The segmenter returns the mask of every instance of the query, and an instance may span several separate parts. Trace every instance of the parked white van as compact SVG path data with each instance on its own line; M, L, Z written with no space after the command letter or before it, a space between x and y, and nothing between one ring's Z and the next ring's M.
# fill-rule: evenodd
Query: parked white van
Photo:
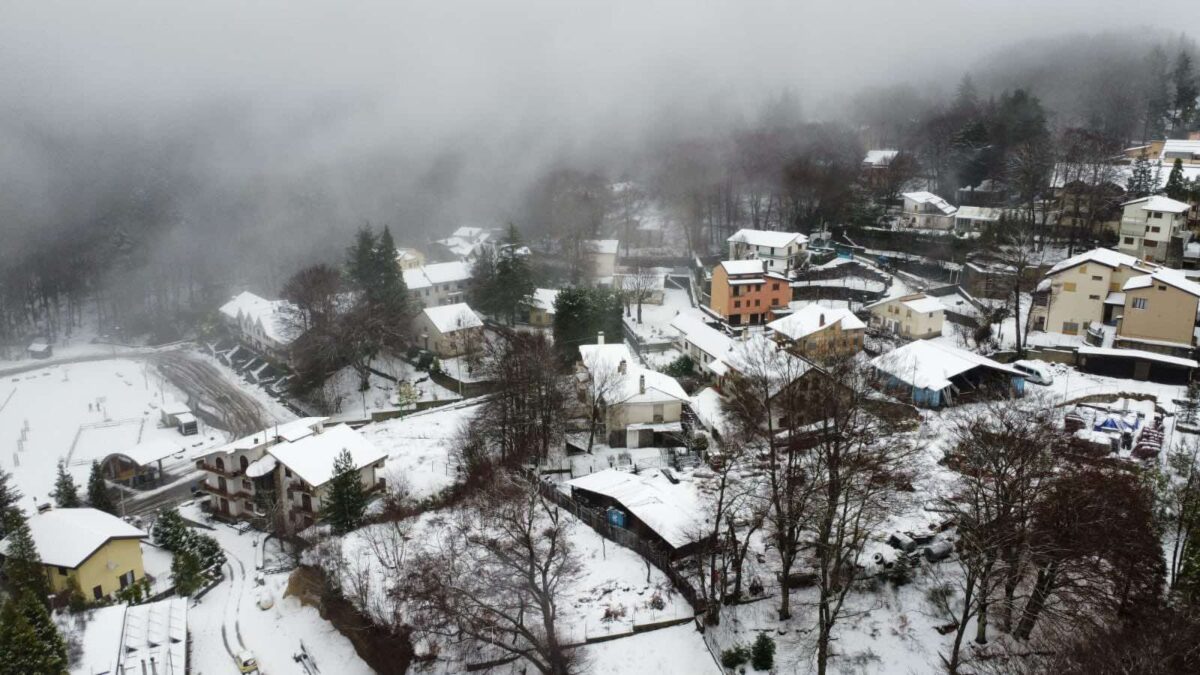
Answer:
M1050 369L1045 362L1033 360L1019 360L1008 365L1025 375L1027 381L1041 385L1049 385L1053 383L1053 376Z

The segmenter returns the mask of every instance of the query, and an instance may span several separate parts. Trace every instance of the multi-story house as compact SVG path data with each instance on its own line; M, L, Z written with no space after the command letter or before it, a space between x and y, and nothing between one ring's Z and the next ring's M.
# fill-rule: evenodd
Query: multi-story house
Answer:
M1159 267L1143 261L1133 256L1108 249L1097 248L1066 259L1051 267L1037 287L1029 319L1034 329L1071 335L1081 335L1091 323L1113 324L1125 301L1123 287L1129 279L1154 272Z
M1183 274L1175 270L1161 269L1150 274L1133 277L1123 284L1124 303L1117 324L1114 346L1149 351L1190 358L1194 349L1197 316L1200 306L1200 285L1185 278Z
M396 256L397 263L401 270L407 270L416 269L425 265L425 255L418 250L413 248L398 248Z
M412 297L426 307L431 307L454 304L463 302L468 282L471 277L471 264L460 261L454 262L436 263L402 271L405 283Z
M1120 224L1117 250L1131 256L1160 263L1167 261L1172 240L1186 229L1189 204L1161 196L1151 196L1124 202Z
M935 298L919 293L887 298L864 307L871 313L870 320L871 325L892 334L912 339L925 339L941 336L944 325L945 307Z
M289 302L282 300L269 300L247 291L239 294L220 307L219 312L226 324L240 342L259 354L280 362L288 363L290 347L296 336L286 318Z
M381 489L385 483L378 473L383 467L387 456L356 431L345 425L325 427L326 417L308 417L275 426L233 441L210 451L196 461L197 466L205 475L200 489L212 497L211 508L215 516L231 520L276 521L291 529L301 529L316 521L327 493L334 461L344 450L350 452L364 489L371 491Z
M908 228L946 230L954 227L957 209L942 198L928 191L902 193L904 203L903 207L902 224Z
M434 307L427 307L416 316L414 324L421 346L443 358L451 358L466 354L478 353L483 345L483 320L465 303Z
M799 268L808 258L808 237L800 233L746 229L741 229L726 240L729 245L729 259L734 260L760 260L766 263L765 271L780 273L786 276L793 270Z
M1163 142L1160 157L1165 170L1169 169L1177 158L1185 165L1195 165L1200 166L1200 140L1190 139L1186 140L1178 139L1170 139Z
M675 379L663 373L641 367L624 344L603 344L602 335L598 344L580 346L579 379L581 388L592 387L592 395L598 397L603 410L604 430L609 445L613 447L650 447L663 444L665 437L682 432L682 406L689 398Z
M796 352L817 361L856 353L862 349L867 325L846 308L831 308L810 304L768 324L776 341Z
M773 318L773 309L787 307L792 293L788 278L781 272L769 271L768 260L728 260L720 263L713 269L711 286L710 309L731 325L738 326L763 324Z

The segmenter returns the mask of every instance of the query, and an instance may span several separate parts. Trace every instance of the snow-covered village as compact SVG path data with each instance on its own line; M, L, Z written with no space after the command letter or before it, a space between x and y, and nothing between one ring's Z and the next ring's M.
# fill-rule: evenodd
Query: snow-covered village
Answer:
M1183 1L774 3L552 2L212 3L7 3L0 17L0 525L0 675L329 675L336 674L655 675L1179 675L1200 673L1200 68L1194 7Z

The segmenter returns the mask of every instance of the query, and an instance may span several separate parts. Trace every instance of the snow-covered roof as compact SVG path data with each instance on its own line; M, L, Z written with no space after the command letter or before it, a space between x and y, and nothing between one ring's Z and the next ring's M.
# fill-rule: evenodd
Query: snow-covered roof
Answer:
M1130 278L1124 285L1122 290L1127 291L1149 287L1156 281L1169 285L1194 296L1200 297L1200 284L1187 279L1178 271L1167 269L1160 269L1150 274Z
M1171 356L1155 352L1121 348L1105 348L1086 346L1078 346L1078 353L1082 355L1089 355L1113 357L1134 358L1160 362L1166 364L1181 366L1191 368L1196 368L1200 366L1195 360Z
M619 245L619 240L613 239L607 239L603 240L589 240L585 242L585 247L587 252L595 254L606 254L613 255L617 254Z
M245 475L249 478L258 478L266 475L274 471L277 466L277 461L272 455L264 454L263 456L248 465L245 471Z
M533 307L542 310L548 313L553 313L555 302L561 289L556 289L536 288L529 304Z
M128 458L138 465L143 467L181 452L185 449L182 444L170 438L159 438L144 442L128 448L123 449L115 453Z
M30 517L28 523L30 532L43 564L71 568L76 568L107 542L114 539L140 539L148 536L145 532L108 513L92 508L65 508L50 510ZM8 548L8 538L0 543L0 553L6 553Z
M471 265L462 261L427 264L421 267L402 271L406 285L410 290L428 288L434 285L463 281L470 279L471 275Z
M724 267L728 275L732 276L757 274L758 275L764 274L764 261L749 259L751 260L729 260L720 262L720 266Z
M321 487L333 477L333 463L343 450L349 451L356 467L360 469L385 459L387 454L373 445L357 431L344 424L326 428L323 432L307 436L295 442L275 444L266 450L311 487Z
M1135 257L1106 248L1095 248L1059 262L1047 272L1047 276L1055 274L1082 264L1095 263L1114 269L1123 265L1129 267L1146 271L1152 271L1153 266Z
M729 368L744 376L759 377L770 377L769 393L773 396L800 378L813 368L812 363L801 357L790 352L760 333L756 333L743 340L735 340L730 351L721 359Z
M956 213L956 218L991 222L995 222L999 221L1006 210L1001 208L991 207L967 206L960 206Z
M580 357L585 366L589 368L596 367L607 367L609 363L614 367L622 361L633 363L634 359L631 353L624 343L606 343L604 344L585 344L579 346Z
M944 311L945 307L935 298L919 293L917 297L903 296L894 296L886 298L865 306L868 310L894 302L898 301L907 308L919 313L931 313L939 311Z
M429 321L440 333L445 334L460 330L479 327L483 325L482 319L465 303L458 303L449 305L430 307L421 310Z
M939 391L951 385L950 378L978 367L985 367L1018 376L1023 376L1019 371L981 355L931 341L917 340L876 358L871 361L873 367L917 388Z
M594 377L601 373L617 373L623 367L625 372L622 376L602 375L613 378L611 390L604 394L609 404L646 403L669 402L675 400L687 401L687 395L675 379L665 374L641 367L624 344L594 344L579 346L582 363Z
M48 343L43 340L37 340L30 343L27 348L28 351L38 353L47 351L50 348Z
M670 325L678 331L686 341L692 344L697 348L715 358L720 358L728 353L734 340L723 332L710 326L696 316L685 314L679 314L672 320Z
M126 607L121 643L120 670L115 672L135 673L142 672L143 666L158 675L181 675L186 672L187 626L188 598L173 597L161 601Z
M286 321L284 313L291 304L283 300L268 300L245 290L220 307L220 313L240 323L247 321L261 326L264 335L284 345L294 339L293 331Z
M946 215L951 215L956 212L956 208L934 193L926 191L918 191L914 192L908 192L901 194L904 198L915 203L932 205Z
M748 229L740 229L727 239L727 242L745 244L759 247L778 248L785 248L793 244L802 244L808 242L808 237L802 234L793 232L775 231Z
M1160 195L1154 195L1121 203L1125 206L1140 204L1142 209L1146 211L1172 213L1181 213L1190 209L1190 204L1179 201Z
M809 304L787 316L767 324L769 328L793 340L799 340L827 327L840 323L843 330L865 329L866 325L849 310L845 308L829 308L814 304Z
M692 399L692 409L706 429L713 430L724 434L727 424L724 412L723 401L719 392L714 387L707 387L695 395Z
M639 475L612 469L607 469L567 481L567 485L605 496L621 504L634 516L673 547L680 548L694 541L693 535L700 523L702 509L698 498L690 483L671 484L659 471L646 471Z
M329 417L306 417L270 427L219 446L207 452L206 456L218 454L231 454L238 451L250 450L264 445L273 441L276 436L284 441L293 442L313 434L318 426L326 421Z
M867 152L863 162L865 164L880 168L888 166L895 157L899 154L899 150L889 149L872 149Z
M1162 150L1160 154L1160 158L1169 163L1176 157L1186 158L1184 156L1189 156L1194 159L1200 158L1200 140L1169 139L1165 141Z

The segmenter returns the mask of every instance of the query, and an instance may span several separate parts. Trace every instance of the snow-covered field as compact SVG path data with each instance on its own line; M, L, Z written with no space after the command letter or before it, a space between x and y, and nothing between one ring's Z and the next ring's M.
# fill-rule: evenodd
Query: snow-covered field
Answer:
M188 468L193 455L207 445L224 438L221 431L201 425L200 435L184 437L173 428L160 428L160 407L164 401L183 400L184 395L163 379L149 362L119 359L55 365L0 379L0 467L11 473L26 498L21 503L28 508L51 499L57 460L66 458L69 470L81 490L85 488L92 461L148 441L163 439L178 444L180 450L163 463L167 473Z
M214 530L207 533L216 537L227 555L226 578L189 608L189 630L192 640L191 671L197 675L218 675L238 673L231 654L244 649L251 651L258 660L262 672L274 675L305 675L305 669L293 659L303 645L324 673L367 674L374 672L357 654L348 639L342 635L312 607L304 606L294 597L283 597L290 573L261 574L255 569L264 535L253 530L243 534L224 524L214 524ZM259 609L256 603L264 593L272 598L274 604L267 610ZM185 516L197 520L202 518L193 504L180 509Z
M457 482L456 463L452 455L453 439L463 424L475 414L479 403L462 403L412 414L405 417L371 424L360 428L360 432L377 447L389 454L383 473L389 485L406 484L413 498L422 499L434 495Z

